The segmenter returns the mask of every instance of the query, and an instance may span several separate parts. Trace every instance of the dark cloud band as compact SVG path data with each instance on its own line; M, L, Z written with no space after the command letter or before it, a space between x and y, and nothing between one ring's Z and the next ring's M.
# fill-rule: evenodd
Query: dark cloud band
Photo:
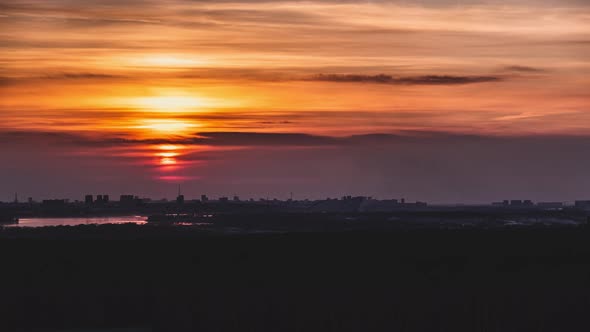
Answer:
M312 77L310 80L331 82L352 83L374 83L381 84L412 85L450 85L467 84L491 82L503 80L501 77L491 76L463 76L441 75L405 76L407 77L396 77L384 74L372 75L362 75L348 74L344 75L340 74L320 74Z

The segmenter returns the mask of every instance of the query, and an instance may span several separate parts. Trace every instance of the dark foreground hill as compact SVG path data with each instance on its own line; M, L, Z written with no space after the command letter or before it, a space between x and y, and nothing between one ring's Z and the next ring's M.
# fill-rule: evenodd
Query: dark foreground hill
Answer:
M590 327L590 232L584 228L501 229L495 230L413 230L227 235L198 231L190 228L123 225L107 225L0 231L0 331L44 331L86 328L142 327L152 331L517 331L589 331Z

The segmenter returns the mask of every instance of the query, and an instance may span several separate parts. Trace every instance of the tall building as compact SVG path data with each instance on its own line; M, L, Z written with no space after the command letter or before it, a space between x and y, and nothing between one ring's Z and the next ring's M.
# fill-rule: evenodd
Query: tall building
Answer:
M183 204L185 200L185 199L184 195L178 195L176 199L177 204Z
M94 199L93 195L86 195L85 198L85 204L88 205L92 205L94 203Z
M135 201L135 197L132 195L121 195L120 198L120 203L123 204L133 204Z

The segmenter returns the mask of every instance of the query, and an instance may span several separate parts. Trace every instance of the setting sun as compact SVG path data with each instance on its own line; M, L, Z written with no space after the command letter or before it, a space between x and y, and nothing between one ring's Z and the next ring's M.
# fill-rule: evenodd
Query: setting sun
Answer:
M157 149L165 151L173 151L180 150L181 148L181 147L177 145L165 144L163 145L161 145L157 146Z
M190 57L173 55L148 55L138 59L138 62L143 65L156 67L181 68L183 67L200 66L210 63L211 61L200 58L193 56Z
M149 132L153 132L165 134L172 134L183 135L190 134L191 130L202 126L197 123L178 120L168 119L162 119L158 120L154 119L146 119L141 121L141 125L134 127Z
M133 103L143 109L159 112L183 112L196 110L200 107L211 106L209 102L202 98L190 96L155 96L153 97L142 97L133 99Z
M162 166L159 171L166 171L164 172L172 171L176 170L179 163L177 158L181 156L182 154L183 147L178 145L166 144L160 145L151 147L156 150L153 154L157 158L157 165Z
M164 158L160 159L160 164L163 165L176 165L177 163L176 159L172 158Z

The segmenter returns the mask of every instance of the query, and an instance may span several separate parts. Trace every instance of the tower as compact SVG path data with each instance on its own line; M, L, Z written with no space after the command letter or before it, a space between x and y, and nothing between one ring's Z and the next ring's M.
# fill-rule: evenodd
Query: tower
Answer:
M181 192L180 183L178 186L178 194L176 200L177 203L179 204L183 204L184 202L184 195L181 194Z

